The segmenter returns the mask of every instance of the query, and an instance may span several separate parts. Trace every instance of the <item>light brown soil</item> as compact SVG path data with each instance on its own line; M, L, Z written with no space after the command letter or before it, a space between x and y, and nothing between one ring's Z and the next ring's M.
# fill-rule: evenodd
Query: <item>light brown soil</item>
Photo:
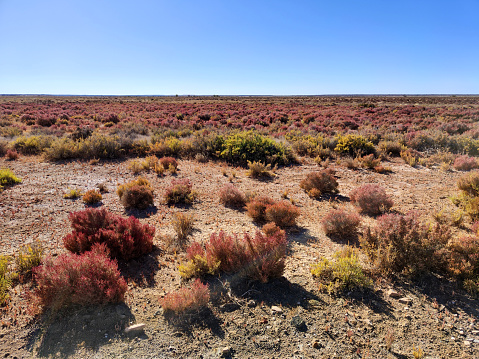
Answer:
M479 357L478 304L453 282L433 276L412 282L404 281L393 283L379 280L369 292L354 291L337 297L319 291L317 282L310 273L310 266L322 256L329 256L346 243L338 243L325 236L319 221L331 208L340 206L353 207L346 199L353 188L365 183L377 183L384 186L395 201L394 210L401 213L416 209L427 218L442 209L451 214L456 209L448 197L456 194L456 182L461 172L445 172L437 168L412 168L396 159L387 164L394 171L386 175L362 169L355 171L336 165L341 199L320 201L309 198L298 185L306 174L320 168L308 159L301 165L279 169L272 180L264 182L248 178L244 169L234 168L218 163L202 163L180 160L177 178L189 178L198 194L197 202L188 207L169 207L162 203L163 192L173 177L146 174L156 191L155 210L149 212L125 212L115 192L117 185L135 178L127 168L127 161L108 162L92 165L83 162L47 163L36 157L22 157L16 161L0 160L0 168L9 167L23 180L21 184L8 188L0 194L0 234L1 254L13 254L20 245L40 238L49 253L55 255L63 252L62 239L70 230L67 213L86 208L81 201L64 199L63 195L69 188L92 189L99 183L106 183L110 191L103 195L103 206L117 214L133 214L156 227L156 248L153 253L121 267L122 272L130 279L126 303L101 307L79 308L33 317L29 313L24 287L17 285L11 292L12 299L8 307L3 308L0 332L0 357L143 358L216 358L221 356L239 358L412 358L413 348L422 348L427 358L472 358ZM174 232L169 222L175 210L193 213L196 220L192 239L206 240L211 232L252 232L258 229L245 212L226 208L218 202L218 190L230 179L240 190L265 194L279 200L285 191L301 210L297 228L288 231L289 250L284 278L266 283L243 283L230 289L228 278L222 277L211 280L215 300L200 320L181 326L168 323L162 314L158 299L182 285L177 267L185 255L165 252L161 238ZM125 335L123 329L131 323L146 323L145 331L139 335ZM391 287L412 300L410 304L403 304L387 295ZM305 331L297 330L290 321L297 314L305 321ZM363 217L362 229L374 223L375 218ZM388 334L394 339L388 352L385 338ZM271 306L281 307L281 312L273 312Z

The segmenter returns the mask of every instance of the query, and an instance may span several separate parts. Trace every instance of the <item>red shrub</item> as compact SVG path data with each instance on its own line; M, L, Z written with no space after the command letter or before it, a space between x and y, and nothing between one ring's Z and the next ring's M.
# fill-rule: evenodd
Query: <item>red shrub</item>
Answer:
M479 238L475 236L462 236L453 241L450 247L450 258L449 265L452 273L462 278L471 278L479 276Z
M35 293L44 307L61 308L72 304L87 305L122 301L127 288L126 282L120 275L116 262L107 257L105 246L96 245L91 252L86 252L80 255L70 254L64 254L54 258L47 258L42 265L33 269L35 281L37 285Z
M265 217L267 221L274 222L278 226L282 228L287 227L296 226L296 219L300 214L299 208L289 202L285 201L280 201L266 207L265 212Z
M383 213L387 211L393 206L393 202L382 187L376 184L367 184L353 190L350 196L351 202L358 206L363 213L370 215L377 215Z
M325 232L327 236L350 237L355 237L357 234L357 230L361 220L360 216L355 212L348 212L342 209L339 209L330 211L323 219L322 224Z
M191 285L190 287L184 287L173 293L167 294L164 298L160 300L160 305L163 307L165 314L173 313L177 315L188 313L196 312L207 306L210 298L210 292L208 287L209 286L201 283L200 279L196 279Z
M240 208L244 207L246 200L245 195L235 187L231 184L227 184L221 188L219 192L219 201L224 205L230 207L236 208Z
M153 239L155 228L146 224L142 225L139 220L132 216L128 218L124 218L110 213L105 209L87 209L83 211L70 213L69 218L74 231L63 238L65 248L74 253L82 253L90 250L95 243L104 243L107 247L113 257L127 260L138 257L152 250Z
M247 212L250 217L255 221L260 222L264 222L266 219L266 208L271 205L275 203L275 201L268 197L264 196L258 196L249 201L246 206Z
M456 158L454 162L453 167L457 170L464 171L468 171L479 167L478 161L475 157L471 157L467 155L461 155Z
M189 263L185 265L180 266L180 272L183 277L188 277L200 275L208 273L214 274L219 271L229 273L240 273L241 276L248 277L265 282L271 278L280 277L284 271L286 250L287 244L285 232L279 229L268 235L264 234L258 231L253 238L246 232L242 238L236 234L227 235L222 231L212 234L209 241L205 245L205 250L199 243L193 243L187 251Z
M334 171L327 169L319 172L310 173L300 182L300 186L310 197L317 198L324 194L331 193L338 193L338 184L334 176Z
M5 156L7 160L17 160L19 156L18 152L14 150L8 149Z
M178 167L178 163L176 159L172 157L163 157L159 159L160 166L161 164L165 170L169 169L170 167L170 166L176 169Z

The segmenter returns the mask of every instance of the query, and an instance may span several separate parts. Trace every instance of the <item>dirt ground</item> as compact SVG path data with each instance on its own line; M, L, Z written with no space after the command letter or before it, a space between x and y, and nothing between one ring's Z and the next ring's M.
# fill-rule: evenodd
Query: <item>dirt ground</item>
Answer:
M402 214L415 209L429 219L440 210L450 213L456 210L449 197L457 193L456 182L462 173L455 171L445 172L436 167L410 167L397 158L388 163L393 173L381 174L362 169L351 170L334 163L341 196L334 200L313 200L298 185L307 173L320 169L312 160L303 160L303 164L279 169L271 181L259 181L246 177L246 170L219 163L180 160L177 178L189 178L199 198L189 207L170 207L163 204L163 192L173 178L171 174L161 177L151 173L145 175L155 188L155 208L145 212L125 212L115 192L117 185L134 178L127 161L107 162L91 165L85 162L48 163L37 157L21 157L16 161L0 160L0 168L10 168L23 182L0 193L0 232L1 254L12 254L21 244L40 239L51 256L64 252L62 238L71 231L67 213L86 208L81 200L64 199L63 194L69 189L91 190L101 183L105 183L110 191L103 195L102 206L117 214L134 215L156 227L155 249L151 254L120 266L129 283L126 303L101 307L77 308L35 316L31 316L24 288L18 284L11 292L12 301L2 311L0 334L0 357L9 358L337 358L413 358L413 349L422 348L426 358L478 358L479 354L478 304L453 282L432 275L417 281L376 281L372 289L364 292L354 291L336 297L320 291L318 283L311 275L310 268L322 256L329 256L346 243L333 241L325 235L320 223L323 216L333 207L352 207L347 199L353 188L365 183L377 183L384 186L395 201L394 210ZM265 194L279 200L284 192L301 210L297 228L288 231L289 248L284 277L267 283L245 282L232 286L233 278L221 277L210 280L214 300L200 319L185 323L168 323L163 315L158 299L181 286L178 266L185 254L165 252L162 237L174 233L169 222L174 211L193 213L196 219L192 239L203 240L221 229L229 233L253 232L258 229L245 212L226 208L218 202L218 190L231 180L240 190ZM145 323L143 332L124 334L126 326ZM362 230L376 220L363 215ZM399 299L389 296L389 289L399 292Z

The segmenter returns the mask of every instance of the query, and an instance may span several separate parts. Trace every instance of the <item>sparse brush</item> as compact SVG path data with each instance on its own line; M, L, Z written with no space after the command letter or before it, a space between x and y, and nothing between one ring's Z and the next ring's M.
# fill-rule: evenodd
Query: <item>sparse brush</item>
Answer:
M271 170L271 165L269 164L265 165L264 163L260 162L252 162L248 161L248 167L249 169L247 173L248 176L256 179L263 178L270 178L274 175L270 172Z
M266 208L276 202L272 199L265 196L257 196L250 200L246 205L247 214L256 222L266 222Z
M357 159L350 157L346 157L342 162L343 165L347 168L352 170L356 170L358 169L360 164L358 159Z
M31 277L33 268L40 265L43 257L44 249L41 242L37 241L30 244L22 246L16 254L15 259L16 270L21 277L26 278Z
M10 265L12 258L9 256L1 255L0 258L0 307L6 304L10 297L9 294L9 290L12 285Z
M8 149L5 156L7 160L13 161L17 160L19 156L18 152L14 150Z
M463 156L458 156L455 160L453 166L456 170L461 171L470 171L470 170L478 168L479 166L478 160L474 157L471 157L467 155L461 155Z
M420 154L418 151L411 149L404 149L400 154L401 158L403 159L405 163L410 165L412 167L416 167L420 162Z
M97 183L97 188L101 194L106 193L108 193L109 192L108 187L106 183L99 183L98 185Z
M171 157L163 157L159 159L159 164L165 169L167 169L173 174L177 172L178 164L177 160L175 158Z
M310 173L300 182L300 186L311 198L318 198L325 194L330 194L338 192L338 183L334 177L334 171L328 169L317 172Z
M265 210L265 219L270 222L274 222L278 226L282 228L291 227L296 225L296 219L300 216L300 212L299 208L287 201L281 201L267 206Z
M194 217L192 214L187 214L180 212L175 212L172 217L171 223L175 232L177 235L177 247L183 248L188 240L188 236L192 233L193 229Z
M355 212L348 212L343 209L337 209L331 211L325 216L321 222L326 235L335 237L348 238L352 238L357 236L358 231L358 227L361 221L361 217Z
M465 195L472 196L472 197L479 196L479 171L476 171L468 173L460 177L457 183L458 187Z
M386 193L384 189L380 186L376 184L367 184L357 188L351 192L350 197L352 203L359 207L362 213L370 215L377 215L388 211L395 204L392 200Z
M68 199L75 199L79 198L83 196L83 193L78 189L69 189L69 191L63 195L63 198Z
M173 179L170 186L165 191L164 197L167 204L187 204L191 203L195 200L196 194L192 191L192 187L191 183L189 179L185 178L186 179Z
M219 202L228 207L236 208L240 208L244 207L246 202L246 198L244 194L240 191L232 184L226 184L220 189L219 194Z
M121 202L125 208L130 208L145 209L153 205L154 193L149 181L142 177L140 177L135 180L129 182L118 187L117 192Z
M419 347L415 348L413 345L413 352L412 352L415 359L423 359L424 357L424 351Z
M396 338L394 329L388 329L388 330L385 336L385 342L386 348L389 352L391 350L393 342L394 342Z
M143 171L144 169L144 168L139 160L131 160L128 165L128 169L134 173L135 175Z
M370 155L363 156L363 157L359 159L359 160L364 168L373 169L379 166L381 161L380 159L375 158L374 154L370 154Z
M83 195L82 199L85 204L89 205L93 205L98 203L102 201L102 195L98 192L97 191L92 189L93 190L89 190Z
M207 306L210 299L210 293L208 285L201 283L200 279L196 279L189 287L184 287L175 292L167 294L163 299L160 299L160 305L163 307L165 316L172 314L181 316L187 314L194 314Z
M359 288L367 287L371 285L371 281L364 273L358 258L358 251L349 246L337 252L333 255L333 261L331 261L326 258L322 258L319 263L313 265L311 271L312 275L318 278L326 284L326 288L329 293L346 289Z

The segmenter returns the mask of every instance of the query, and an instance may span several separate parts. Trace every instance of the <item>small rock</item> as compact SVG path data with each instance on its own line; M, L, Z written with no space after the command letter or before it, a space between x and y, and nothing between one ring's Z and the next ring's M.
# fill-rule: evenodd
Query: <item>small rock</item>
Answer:
M137 324L129 326L130 327L125 328L125 333L138 333L144 330L145 326L144 322L139 324Z
M479 330L473 330L470 332L474 335L479 335Z
M223 347L220 351L221 357L227 357L231 355L231 347Z
M449 339L451 339L451 341L455 341L455 337L453 336Z
M475 344L479 344L479 340L478 339L474 339L473 341Z
M248 301L247 304L248 307L256 307L257 304L255 300L252 299Z
M395 298L396 298L396 299L401 297L401 294L395 290L393 289L389 289L387 293L388 297Z
M313 340L312 345L312 346L314 349L318 349L322 348L322 344L318 341L317 340Z
M471 344L471 342L466 340L463 342L464 346L465 346L469 347Z
M412 299L408 297L403 297L398 300L398 301L403 304L410 304L412 301Z
M309 306L314 307L312 308L316 307L320 307L321 305L321 304L318 300L312 299L308 301Z
M291 320L291 325L295 327L297 330L302 331L306 331L307 329L305 321L298 315L296 316L294 316Z
M438 309L440 311L438 312L443 312L444 311L446 307L445 306L441 304Z
M276 306L273 306L271 307L272 313L282 313L283 311L280 307Z
M461 335L464 335L464 331L463 330L459 330L459 332L457 332Z

